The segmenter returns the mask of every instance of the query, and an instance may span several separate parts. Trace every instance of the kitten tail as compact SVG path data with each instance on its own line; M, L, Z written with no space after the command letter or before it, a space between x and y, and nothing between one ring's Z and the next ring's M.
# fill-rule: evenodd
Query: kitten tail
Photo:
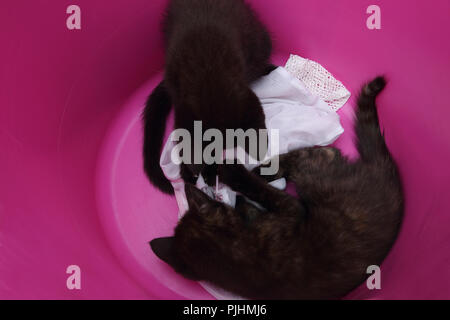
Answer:
M357 101L357 105L355 129L357 139L356 144L362 161L366 162L370 162L382 159L390 158L389 152L386 146L384 137L380 130L379 121L376 108L376 98L379 94L386 86L386 82L385 78L380 76L375 79L363 87Z
M170 182L165 176L159 164L161 151L165 132L166 122L172 106L170 96L165 87L163 80L153 91L148 100L143 114L144 130L144 144L143 149L144 165L144 169L148 177L152 183L154 185L163 192L169 194L175 193Z

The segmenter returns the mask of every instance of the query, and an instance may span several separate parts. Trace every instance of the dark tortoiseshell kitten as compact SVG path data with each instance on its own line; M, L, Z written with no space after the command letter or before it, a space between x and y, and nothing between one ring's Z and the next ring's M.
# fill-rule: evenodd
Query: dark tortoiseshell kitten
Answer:
M263 205L268 210L264 212L241 200L235 210L211 199L191 185L185 186L190 209L177 227L174 237L152 240L151 246L156 255L169 264L179 273L190 279L208 281L238 295L254 299L334 299L343 297L367 278L366 269L372 265L380 265L392 247L400 227L403 211L403 196L398 170L388 150L380 130L375 103L376 96L385 87L385 80L379 77L363 88L358 101L356 125L357 145L360 156L358 161L350 162L335 148L310 148L297 150L280 157L280 171L278 176L283 176L295 184L299 199L269 186L262 177L239 166L219 169L220 178L237 191Z
M149 98L143 115L144 127L144 142L143 151L145 171L151 182L163 192L174 193L170 183L165 177L159 165L159 161L167 117L173 104L175 112L175 129L181 128L189 130L193 136L194 121L202 121L203 130L215 128L223 131L227 129L265 129L265 116L259 100L250 88L250 83L274 69L270 62L272 43L267 30L244 0L171 0L163 20L163 29L166 53L166 60L164 80L156 87ZM195 183L194 176L202 170L202 164L187 168L184 164L181 168L183 180Z

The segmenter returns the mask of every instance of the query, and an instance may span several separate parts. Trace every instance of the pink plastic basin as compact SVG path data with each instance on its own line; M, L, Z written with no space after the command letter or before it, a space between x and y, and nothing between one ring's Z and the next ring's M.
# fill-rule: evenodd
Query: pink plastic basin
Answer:
M158 24L166 1L158 0L76 1L82 12L82 30L71 31L66 28L66 2L37 0L32 2L2 1L0 5L0 200L0 298L121 299L208 299L213 298L197 284L183 279L155 258L146 243L154 237L170 235L177 220L177 207L174 199L157 192L147 181L142 170L140 113L147 95L161 77L164 56ZM450 151L449 100L446 95L450 87L450 28L447 21L450 4L447 0L425 1L375 1L381 8L382 30L369 30L366 25L368 1L343 1L253 0L252 4L272 32L275 46L274 62L283 65L290 52L318 61L355 93L363 82L381 73L389 78L389 86L379 99L379 113L389 147L398 163L404 183L406 198L405 218L398 241L382 266L382 290L372 292L362 285L347 298L379 299L400 298L450 298L450 198L448 194ZM346 132L336 145L350 155L355 154L351 141L352 101L339 112ZM68 290L66 268L71 265L81 266L82 290Z

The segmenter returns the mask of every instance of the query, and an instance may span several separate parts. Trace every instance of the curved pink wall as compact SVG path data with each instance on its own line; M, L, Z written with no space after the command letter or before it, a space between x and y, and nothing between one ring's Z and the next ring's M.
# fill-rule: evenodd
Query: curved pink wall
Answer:
M127 116L127 109L139 88L147 88L163 67L163 54L158 24L166 0L107 1L35 1L1 1L0 6L0 262L0 298L42 298L82 299L95 298L183 298L173 288L169 289L153 275L140 272L130 257L121 255L125 247L113 242L104 213L105 198L98 195L99 180L103 176L97 165L107 151L114 131ZM355 94L362 82L379 73L386 74L390 81L388 88L381 98L379 112L389 146L400 167L407 199L405 221L398 241L382 268L382 291L370 292L362 287L351 294L349 298L450 298L450 199L448 192L450 153L449 99L445 96L450 88L450 28L447 21L450 4L448 0L424 1L342 1L257 0L251 1L273 34L277 53L282 57L291 52L319 61ZM66 7L74 2L82 9L82 31L69 31L66 27ZM377 3L382 9L382 30L372 31L365 28L366 7ZM82 268L82 291L69 291L66 287L66 267L74 263ZM340 111L344 126L349 129L352 108L349 104ZM351 134L348 130L337 145L351 153ZM154 193L155 205L172 201ZM102 180L106 189L108 180Z

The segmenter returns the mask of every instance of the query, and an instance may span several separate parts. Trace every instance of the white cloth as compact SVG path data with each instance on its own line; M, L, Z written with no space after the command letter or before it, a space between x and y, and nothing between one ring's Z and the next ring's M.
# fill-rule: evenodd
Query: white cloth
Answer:
M349 99L349 93L344 87L328 86L329 92L324 82L337 81L328 72L323 84L321 94L313 93L301 79L315 76L306 74L317 71L317 79L321 78L324 68L314 62L314 68L300 68L301 63L312 64L308 60L292 55L287 65L292 72L291 74L286 68L280 67L252 84L252 89L261 101L266 118L266 126L269 131L269 155L275 155L274 150L279 149L277 154L283 154L299 148L315 146L325 146L333 143L344 131L340 123L340 119L336 111ZM179 219L189 210L184 189L184 183L181 178L179 165L174 164L171 159L173 149L177 143L170 138L162 152L160 164L165 175L172 183L179 208ZM219 183L214 186L207 186L201 176L197 182L197 187L214 199L221 201L231 206L235 205L236 193L226 186ZM211 285L202 282L203 287L214 296L219 299L241 299ZM283 178L271 184L280 189L286 189L286 182ZM270 129L279 129L279 141L274 141L270 133ZM327 97L328 103L321 99L319 95ZM276 143L278 148L273 148Z
M259 98L262 104L266 117L266 128L279 130L279 141L273 141L269 133L269 154L275 155L272 151L272 146L278 143L279 155L302 147L319 146L325 146L333 143L344 131L340 123L338 114L326 103L307 89L303 82L296 78L283 67L279 67L268 75L258 80L252 85L252 89ZM179 166L173 163L171 159L172 150L177 143L169 139L162 152L160 164L166 176L172 183L179 208L180 217L187 211L188 207L184 192L184 183L181 178ZM213 198L220 199L225 203L234 206L236 195L227 187L220 184L215 186L207 187L202 178L198 180L197 186ZM278 181L281 185L282 189L285 185L284 181Z

